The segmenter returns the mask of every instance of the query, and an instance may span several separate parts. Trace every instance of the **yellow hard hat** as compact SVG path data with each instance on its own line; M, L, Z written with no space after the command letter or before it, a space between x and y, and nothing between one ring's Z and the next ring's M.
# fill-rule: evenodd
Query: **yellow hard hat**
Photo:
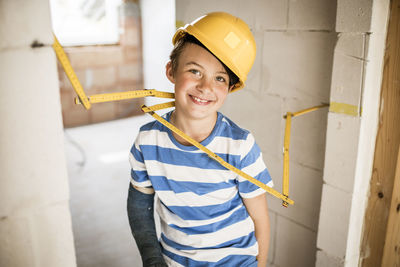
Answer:
M249 72L254 62L256 53L256 44L253 36L247 24L239 18L224 12L213 12L201 17L177 30L172 40L174 44L187 33L193 36L201 42L206 47L234 73L238 76L239 81L231 91L232 92L243 88Z

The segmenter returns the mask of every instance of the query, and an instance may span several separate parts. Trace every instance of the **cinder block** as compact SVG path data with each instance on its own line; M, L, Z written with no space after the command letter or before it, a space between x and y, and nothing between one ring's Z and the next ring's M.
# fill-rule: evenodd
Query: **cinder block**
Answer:
M197 1L188 0L190 1L184 0L177 0L175 6L176 4L176 19L182 21L186 24L191 22L195 19L210 12L222 11L227 12L240 17L241 13L238 7L238 0L232 0L234 1L226 0L215 1L211 0ZM249 24L250 22L245 21Z
M31 228L32 235L35 239L33 243L35 250L36 262L38 262L38 266L56 266L65 267L76 266L74 244L72 232L71 218L70 214L68 200L43 207L35 212L31 220L32 221Z
M118 66L118 78L119 82L129 82L134 83L143 79L142 76L142 69L140 64L139 63L141 62L136 62L134 63L124 64Z
M264 161L269 172L274 183L274 187L277 191L281 191L282 189L282 182L283 164L282 157L275 155L270 154L270 151L269 151L262 149L263 157ZM275 202L276 200L278 206L282 202L270 194L267 194L269 201ZM282 210L278 209L273 209L274 212L278 212L278 213ZM270 204L270 208L271 206L272 208L277 205L274 204Z
M238 6L241 18L249 24L252 29L253 27L255 31L264 30L282 30L287 29L288 13L288 0L254 0L249 2L243 1L238 0L237 6Z
M268 153L268 151L262 150L263 154L263 159L270 174L273 182L274 184L273 188L279 192L282 192L282 175L283 163L282 159ZM285 211L281 205L282 201L271 194L267 194L267 198L270 211L275 213L278 215L283 214L281 213Z
M352 195L334 187L324 183L323 187L320 216L317 243L318 248L324 251L328 254L338 258L344 258L345 256L348 231L349 219L351 204L351 199Z
M320 209L320 204L322 188L322 172L305 167L290 161L289 192L289 197L295 201L295 205L284 208L282 205L282 200L269 195L269 205L271 210L275 212L316 232L318 228L318 220ZM282 175L283 163L282 161L264 154L264 159L271 173L274 183L274 189L282 193Z
M338 38L337 45L336 43L335 53L338 53L349 56L354 57L361 58L359 59L365 58L366 40L366 34L362 33L339 33Z
M292 118L291 127L289 152L291 160L301 165L318 170L322 170L324 166L325 146L327 123L327 117L328 109L327 107L298 116ZM295 112L319 105L325 101L313 99L307 99L305 95L304 99L295 99L291 98L283 99L283 103L285 112ZM285 125L283 125L281 131L282 148L283 146ZM283 123L287 123L285 119Z
M256 44L257 49L256 56L254 63L248 75L243 90L250 91L251 91L257 94L261 92L262 84L262 62L263 64L262 50L264 37L262 36L264 35L263 31L257 31L253 33L255 38Z
M324 174L324 180L326 183L349 193L353 192L355 170L356 166L360 125L360 118L358 117L349 116L342 114L336 114L330 112L328 116L328 125L326 146Z
M225 102L221 112L227 116L240 126L251 131L255 137L258 145L260 146L262 150L266 150L275 155L282 152L282 148L279 142L281 138L280 133L277 129L279 129L282 121L280 99L275 97L264 94L256 94L250 91L242 90L230 94Z
M333 53L336 37L335 33L319 32L265 32L262 54L263 58L263 91L285 98L297 98L301 100L309 98L314 98L321 99L325 101L329 101L329 94L332 71L332 65Z
M269 209L270 227L270 239L268 255L268 260L267 258L268 263L270 263L274 262L275 253L276 240L277 218L277 214Z
M0 223L0 266L7 266L20 267L31 266L32 261L34 261L36 256L32 245L32 234L30 231L29 222L27 218L23 218L2 217Z
M278 216L277 225L277 236L276 240L277 244L276 249L276 256L274 262L277 266L292 266L305 267L314 266L316 254L316 233L282 216Z
M200 2L194 1L186 1L178 0L176 3L176 14L177 20L183 21L184 23L188 23L200 16L210 12L218 11L222 11L230 13L244 20L249 25L251 29L257 30L276 29L287 29L287 12L288 0L254 0L250 2L245 2L241 0L235 0L231 1L227 0L217 1L208 0Z
M50 14L49 1L34 0L22 3L17 1L0 1L0 8L1 12L0 21L1 28L0 33L0 49L22 47L30 47L36 40L37 44L50 45L53 43Z
M0 214L16 214L23 213L33 207L42 206L48 203L68 199L68 183L64 152L60 99L55 56L50 46L38 49L24 49L1 51L0 56L0 69L5 70L0 72L0 120L0 124L8 126L2 128L0 142L0 168L2 172L0 191Z
M326 0L289 0L288 29L315 30L333 30L335 26L336 6L336 1Z
M370 32L371 26L372 10L373 0L356 0L352 1L344 0L337 0L336 27L336 32Z
M317 250L317 257L315 266L318 267L343 267L344 265L344 260L327 254L323 251L319 250L318 252Z
M331 96L330 102L334 102L348 104L356 107L360 107L360 105L362 90L363 72L364 64L363 60L356 58L344 55L341 53L335 51L334 59L332 75Z

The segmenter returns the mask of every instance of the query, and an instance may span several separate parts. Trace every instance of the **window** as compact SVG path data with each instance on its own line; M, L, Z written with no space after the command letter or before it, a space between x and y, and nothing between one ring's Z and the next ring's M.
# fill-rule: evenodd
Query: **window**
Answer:
M50 0L51 13L53 28L55 34L62 45L76 46L81 45L108 44L113 44L118 43L119 39L118 12L118 8L123 0Z

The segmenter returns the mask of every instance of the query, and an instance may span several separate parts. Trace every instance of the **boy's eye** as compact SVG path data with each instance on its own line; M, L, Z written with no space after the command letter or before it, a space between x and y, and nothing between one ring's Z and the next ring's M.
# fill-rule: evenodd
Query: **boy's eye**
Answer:
M201 73L197 70L195 69L191 69L188 71L194 74L198 75Z
M226 82L226 81L225 77L219 76L217 76L216 79L217 81L222 82Z

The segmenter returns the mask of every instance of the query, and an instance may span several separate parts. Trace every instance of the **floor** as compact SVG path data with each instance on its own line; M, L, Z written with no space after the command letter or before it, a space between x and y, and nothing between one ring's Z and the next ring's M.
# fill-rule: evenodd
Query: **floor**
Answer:
M128 158L130 148L138 132L140 126L152 119L148 114L136 117L87 126L65 129L65 148L70 185L70 199L74 238L78 267L112 267L142 267L140 256L131 234L126 213L126 199L130 176L130 170Z

